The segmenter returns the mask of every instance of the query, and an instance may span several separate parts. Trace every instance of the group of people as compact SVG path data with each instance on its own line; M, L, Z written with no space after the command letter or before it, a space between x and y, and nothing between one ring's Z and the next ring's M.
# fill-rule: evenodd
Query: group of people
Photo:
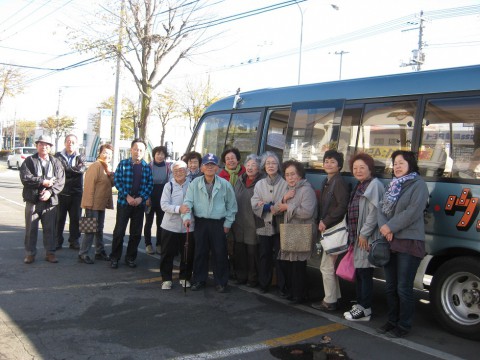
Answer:
M41 136L36 143L38 152L25 160L20 172L24 190L26 230L25 241L26 256L24 262L28 264L35 260L38 222L42 222L47 262L57 262L54 252L62 247L66 213L70 216L69 247L79 250L79 261L92 265L89 252L95 237L95 259L109 261L111 268L117 269L122 255L126 228L130 222L129 239L124 260L127 266L134 268L143 227L147 254L159 253L162 289L167 290L173 287L173 266L175 256L180 255L179 284L196 292L207 285L209 266L213 267L214 283L218 293L228 292L227 282L233 277L238 284L259 288L262 293L270 292L275 283L280 295L296 305L307 299L307 262L313 251L295 251L282 249L280 238L280 224L306 224L312 233L312 238L343 221L347 221L349 241L354 248L354 261L356 280L356 301L352 308L344 313L345 319L353 321L369 321L372 313L373 279L374 266L367 261L371 243L382 236L390 243L391 253L390 260L385 267L388 322L377 330L393 337L403 337L411 330L414 306L413 281L419 264L425 253L423 212L428 201L428 188L419 175L415 153L401 150L392 153L393 179L386 188L375 176L374 159L365 153L356 154L350 160L350 169L357 182L352 191L340 172L343 166L343 154L333 150L325 151L323 167L327 175L317 194L306 178L304 166L299 161L289 160L281 164L276 154L268 151L260 156L249 154L242 165L240 150L228 147L220 156L225 169L220 170L220 159L214 154L186 153L180 161L166 162L167 150L161 146L153 149L151 164L144 160L146 145L140 138L131 143L131 157L120 162L114 172L111 168L112 146L106 143L100 147L98 159L85 171L85 159L75 151L76 136L68 135L65 142L65 149L54 156L49 155L51 144L49 137ZM339 280L335 273L338 256L323 252L320 267L323 281L324 299L311 307L324 311L336 311L341 297ZM104 210L113 208L112 185L118 189L117 211L111 253L107 255L103 242ZM78 227L80 208L85 209L85 217L97 218L97 232L85 234L81 242ZM151 229L154 216L157 224L156 245L152 247Z

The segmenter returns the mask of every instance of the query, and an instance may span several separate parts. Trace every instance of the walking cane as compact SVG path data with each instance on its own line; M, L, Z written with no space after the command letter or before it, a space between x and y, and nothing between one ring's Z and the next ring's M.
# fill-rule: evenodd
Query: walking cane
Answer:
M186 228L186 240L184 246L184 257L185 267L185 271L187 271L188 259L188 255L189 237L189 224ZM185 272L184 287L184 293L186 296L187 283L186 274Z

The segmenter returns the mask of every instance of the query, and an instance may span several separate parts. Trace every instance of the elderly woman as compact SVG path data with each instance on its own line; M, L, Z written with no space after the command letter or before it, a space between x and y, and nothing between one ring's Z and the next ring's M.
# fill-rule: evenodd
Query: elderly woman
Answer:
M109 144L105 144L100 147L97 161L90 165L85 174L83 195L82 196L81 207L85 209L86 217L93 217L97 219L97 231L94 233L85 233L79 251L79 261L88 264L93 264L93 260L88 255L95 236L95 259L109 261L110 259L104 248L103 237L103 233L106 209L113 209L112 189L114 178L110 163L113 155L113 146Z
M262 294L268 292L271 284L273 272L273 259L277 259L280 247L279 233L277 223L277 217L280 213L279 206L285 193L287 192L287 182L282 178L279 160L275 153L268 151L263 154L261 159L260 168L267 176L256 184L254 188L254 193L251 199L251 205L257 221L257 232L259 244L259 283ZM280 270L278 260L275 260L275 266L277 274L277 285L280 291L280 296L287 296L285 286L285 280L283 274Z
M164 212L160 205L160 201L165 184L169 181L171 176L170 163L165 161L167 154L167 148L164 146L157 146L152 151L153 161L149 164L152 170L153 186L153 190L149 199L146 200L144 234L146 250L148 254L160 253L161 226L164 214ZM156 217L156 224L157 228L156 237L156 247L155 252L152 246L152 236L151 231L154 217Z
M353 305L352 309L344 313L345 319L352 321L369 321L371 316L371 310L373 291L373 275L374 267L368 262L368 256L369 244L380 236L377 221L377 210L384 191L383 185L377 178L373 177L374 171L374 159L369 155L364 153L360 153L350 158L350 168L354 176L358 182L352 192L348 206L348 217L349 243L354 245L354 261L356 284L356 304Z
M202 157L200 153L193 151L186 153L182 158L187 164L187 178L190 182L192 181L197 177L203 175L200 169L202 162Z
M323 166L327 176L320 189L321 193L319 203L319 209L318 213L320 219L318 229L321 232L336 225L342 221L346 214L349 196L349 190L348 186L340 173L344 161L343 154L333 150L329 150L325 152L323 160ZM335 272L335 265L338 255L330 255L323 252L321 260L320 269L322 276L325 297L321 302L312 304L313 308L324 311L333 311L337 309L337 302L341 295L338 277Z
M237 202L238 210L232 229L234 240L234 251L233 262L238 284L246 284L250 287L255 287L258 283L258 243L257 239L255 218L252 210L251 199L254 193L254 188L258 181L262 179L264 175L259 172L260 166L260 158L251 153L246 159L245 164L246 172L240 176L234 187Z
M425 240L424 219L422 215L426 207L429 195L427 185L419 175L419 169L415 155L412 151L397 150L392 155L393 170L394 176L388 187L380 204L378 214L378 224L381 234L389 241L391 251L390 260L384 267L386 283L386 292L388 308L388 320L386 324L376 330L380 333L385 333L391 337L402 337L408 334L411 330L415 304L413 293L413 285L416 272L421 261L425 254Z
M161 253L160 270L162 278L162 290L168 290L172 288L172 277L174 257L180 253L180 270L179 274L180 284L184 287L190 287L190 279L192 274L193 262L193 234L194 226L193 219L190 224L189 229L187 249L185 249L185 245L187 238L186 229L181 218L181 214L189 213L190 209L182 203L189 184L187 177L187 164L182 161L177 161L172 164L173 179L165 185L161 199L161 207L165 214L162 221L161 244Z
M245 167L240 164L241 156L240 151L236 148L227 148L221 155L221 161L225 164L225 168L217 175L227 180L234 186L239 177L245 172Z
M303 166L299 161L290 160L283 163L284 174L287 184L288 190L282 199L282 203L278 205L279 211L284 212L284 224L311 224L312 240L316 235L316 231L317 203L315 191L305 178L305 171ZM280 265L285 276L286 288L288 295L287 299L296 304L302 303L305 299L307 295L307 261L311 255L311 250L304 252L292 252L281 249L279 257L280 261Z

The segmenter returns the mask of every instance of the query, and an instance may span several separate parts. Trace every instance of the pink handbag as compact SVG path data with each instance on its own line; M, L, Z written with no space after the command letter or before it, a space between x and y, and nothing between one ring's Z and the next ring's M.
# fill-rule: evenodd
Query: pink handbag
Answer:
M349 247L347 252L340 262L336 271L336 275L343 279L348 281L353 282L355 281L355 277L354 256L354 246L352 243Z

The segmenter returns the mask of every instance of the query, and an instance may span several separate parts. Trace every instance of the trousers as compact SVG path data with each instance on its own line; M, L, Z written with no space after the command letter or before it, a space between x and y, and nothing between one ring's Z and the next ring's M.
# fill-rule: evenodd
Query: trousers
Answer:
M26 202L25 209L25 236L24 243L26 254L35 256L37 252L36 247L38 236L39 223L41 222L43 230L43 243L46 253L55 253L56 248L55 237L55 233L56 215L57 207L51 205L49 201L45 202L34 203Z

